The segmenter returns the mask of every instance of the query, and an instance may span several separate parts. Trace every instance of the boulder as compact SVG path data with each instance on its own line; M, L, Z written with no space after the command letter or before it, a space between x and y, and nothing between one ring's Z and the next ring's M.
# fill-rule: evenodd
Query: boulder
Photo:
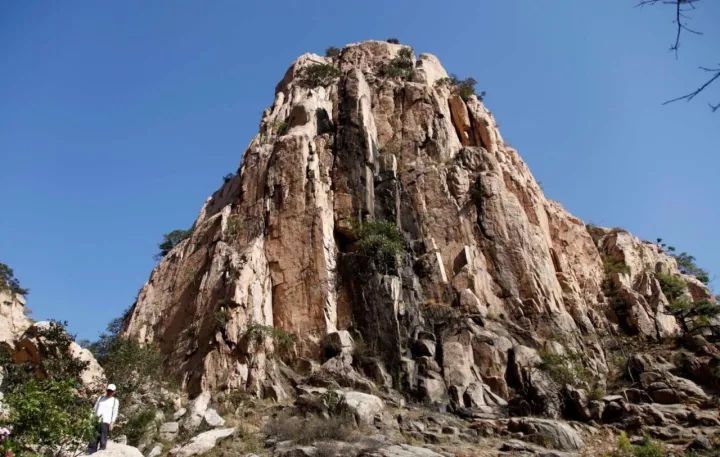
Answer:
M400 444L398 445L394 445L382 448L370 453L364 454L369 457L441 457L443 456L429 449L405 444Z
M192 438L190 442L176 450L174 454L177 457L188 457L205 453L209 451L215 447L218 441L230 436L235 433L235 428L225 428L221 429L216 429L202 433Z
M216 428L221 427L225 425L225 420L219 415L215 409L209 408L205 411L203 417L204 421L209 427Z
M521 418L519 419L511 419L508 423L508 430L515 432L521 432L528 435L529 439L539 444L552 446L553 448L565 451L575 451L583 448L584 443L578 432L567 423L556 420L535 418Z
M193 430L198 428L203 421L206 410L207 411L211 396L210 391L204 391L191 402L189 410L189 415L184 424L186 429Z
M177 436L179 432L179 422L168 422L160 425L159 430L159 436L164 440L169 441L173 441Z
M383 401L378 396L355 391L348 391L344 392L339 392L343 399L344 404L353 412L358 423L367 425L373 423L375 416L381 413L385 406Z

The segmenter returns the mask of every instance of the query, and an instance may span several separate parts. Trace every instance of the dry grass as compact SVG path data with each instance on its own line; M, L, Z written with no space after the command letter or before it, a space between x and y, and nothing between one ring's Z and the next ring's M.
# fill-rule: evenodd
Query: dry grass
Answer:
M335 440L349 442L357 440L359 435L352 416L345 414L323 417L315 415L309 415L305 417L294 416L284 413L273 418L265 427L265 431L269 437L281 440L291 440L300 444L311 444L317 441L330 441Z

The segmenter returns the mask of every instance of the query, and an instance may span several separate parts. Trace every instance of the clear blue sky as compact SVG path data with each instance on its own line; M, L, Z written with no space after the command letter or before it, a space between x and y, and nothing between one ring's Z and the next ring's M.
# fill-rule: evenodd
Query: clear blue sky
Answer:
M396 37L422 51L437 54L449 70L461 76L474 76L501 125L504 138L520 150L548 195L588 222L625 227L647 240L659 237L697 256L699 264L720 275L718 239L720 182L720 113L710 114L706 101L720 102L720 86L697 102L660 106L661 101L694 88L703 76L695 67L717 64L720 57L720 1L702 1L691 25L706 35L685 37L678 61L668 50L673 37L672 11L665 7L635 9L635 0L567 1L508 0L422 1L163 1L65 2L0 0L0 261L10 264L24 285L30 288L29 303L35 318L67 319L77 336L91 339L130 304L154 265L153 255L162 233L191 224L203 202L239 164L243 150L256 131L262 110L272 102L274 87L292 60L302 53L362 40Z

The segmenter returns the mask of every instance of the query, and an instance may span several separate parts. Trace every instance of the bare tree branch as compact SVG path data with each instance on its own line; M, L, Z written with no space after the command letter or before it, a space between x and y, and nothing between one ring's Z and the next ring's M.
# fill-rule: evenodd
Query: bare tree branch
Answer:
M640 0L636 6L640 7L648 5L655 5L659 4L674 5L675 17L674 21L676 28L675 40L670 49L675 53L677 59L682 33L684 31L699 35L703 34L688 27L687 22L690 17L683 13L690 9L695 9L695 3L702 0ZM690 101L703 91L714 82L720 78L720 68L714 68L700 67L701 70L712 73L711 77L707 80L695 90L687 94L663 102L663 105L682 100ZM710 109L715 113L720 107L720 101L716 104L709 103Z
M703 67L700 67L700 69L710 72L715 72L714 75L703 84L695 90L685 95L674 98L663 102L663 105L682 100L690 101L705 89L716 80L720 77L720 69L711 69ZM717 110L720 104L716 105L709 104L713 112Z

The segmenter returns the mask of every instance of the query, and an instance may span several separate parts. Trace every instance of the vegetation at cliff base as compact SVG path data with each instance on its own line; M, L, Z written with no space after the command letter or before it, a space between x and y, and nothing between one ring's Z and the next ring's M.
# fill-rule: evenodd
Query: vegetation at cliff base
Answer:
M0 262L0 291L5 291L17 294L24 295L28 294L29 290L21 286L19 280L14 276L14 272L12 268L5 264Z
M192 229L185 230L181 229L177 229L163 235L163 240L158 245L160 252L155 256L159 259L163 257L168 254L171 250L183 241L191 236L192 232Z
M603 457L665 457L667 454L661 445L646 435L638 445L633 445L629 438L625 432L622 432L618 437L615 449Z
M87 443L94 432L95 417L93 417L91 400L84 394L80 380L80 374L88 365L71 356L69 351L72 338L65 332L65 323L51 322L46 326L37 329L37 339L43 342L44 357L39 366L28 362L14 364L4 347L0 347L0 366L4 367L3 390L5 394L3 402L8 411L7 415L0 416L0 426L8 426L13 428L11 447L20 455L38 455L38 447L54 455L70 452Z

